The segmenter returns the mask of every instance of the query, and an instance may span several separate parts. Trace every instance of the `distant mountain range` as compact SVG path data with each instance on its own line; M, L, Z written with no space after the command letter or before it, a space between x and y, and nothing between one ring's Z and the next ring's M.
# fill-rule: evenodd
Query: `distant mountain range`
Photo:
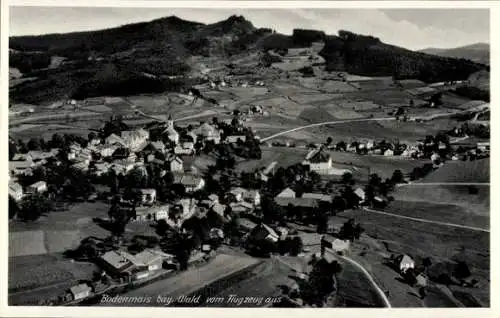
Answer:
M17 85L10 90L12 101L37 104L63 98L81 98L106 95L128 95L161 92L180 89L191 84L185 75L193 74L193 63L191 57L208 57L222 65L231 63L232 58L256 56L255 66L269 67L272 62L266 61L267 51L272 50L281 54L291 48L306 47L317 41L326 43L319 54L326 60L326 69L330 71L345 71L355 74L370 76L393 76L400 79L411 78L432 82L467 79L470 74L486 68L486 66L475 62L431 55L413 51L383 43L377 37L361 35L342 30L336 35L327 35L323 31L296 29L292 35L284 35L265 28L257 28L242 16L234 15L225 20L210 24L187 21L174 16L102 30L33 36L9 37L10 67L18 69L24 76L37 79ZM54 57L64 61L55 67L49 67ZM175 81L167 79L173 75L177 76ZM146 73L154 76L145 77Z
M468 59L472 61L488 65L490 64L490 45L486 43L478 43L449 49L429 48L420 50L420 52L439 56L455 58L461 58Z

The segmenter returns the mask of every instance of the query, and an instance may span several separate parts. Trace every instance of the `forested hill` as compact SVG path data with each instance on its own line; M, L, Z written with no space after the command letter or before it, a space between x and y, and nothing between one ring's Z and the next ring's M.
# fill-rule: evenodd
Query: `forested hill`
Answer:
M416 78L426 82L436 82L452 80L466 80L470 74L486 68L484 64L475 63L469 60L435 56L413 51L383 43L377 38L370 36L365 36L346 31L339 31L339 36L326 36L324 50L320 53L327 61L327 67L331 70L337 70L341 69L356 74L374 76L394 76L399 79L410 78Z
M346 31L339 31L338 35L326 35L323 31L296 29L292 35L279 34L270 29L257 28L242 16L233 15L227 19L213 24L205 24L183 20L174 16L102 30L49 35L13 37L9 38L10 54L10 66L19 70L27 77L34 79L18 85L11 90L12 100L21 102L36 103L72 96L82 97L100 94L120 94L121 90L119 82L125 80L127 89L134 88L130 93L148 93L148 87L155 87L155 92L177 88L183 85L182 81L173 84L157 79L144 79L144 74L151 74L161 79L172 75L181 76L187 74L191 68L187 58L194 56L217 57L226 62L231 56L271 50L282 53L291 48L308 46L315 42L326 42L321 54L326 60L328 71L347 71L354 74L373 76L394 76L398 78L417 78L427 82L467 79L470 74L485 69L485 65L466 60L441 57L412 51L383 43L376 37L359 35ZM60 66L48 68L54 57L65 60ZM141 85L144 80L148 85Z

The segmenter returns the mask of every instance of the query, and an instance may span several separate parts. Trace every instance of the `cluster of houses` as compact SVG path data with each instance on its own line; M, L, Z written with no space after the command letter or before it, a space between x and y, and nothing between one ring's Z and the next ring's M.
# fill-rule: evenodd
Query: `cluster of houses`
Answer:
M236 143L247 140L245 134L228 136L222 141L222 131L212 124L206 122L181 135L175 128L173 121L170 117L163 132L170 143L168 148L163 141L151 141L149 130L141 129L123 131L119 134L112 134L103 139L97 138L90 140L86 148L75 142L70 145L67 158L75 169L89 173L97 177L102 176L113 170L116 175L125 175L135 169L141 169L145 172L144 163L153 162L167 168L174 174L175 183L182 184L188 192L194 192L204 187L204 181L198 174L192 159L195 152L195 144L209 142L216 144L223 142L228 143ZM19 185L15 182L18 175L31 175L34 169L45 164L49 158L54 158L58 153L60 149L53 149L49 151L31 151L26 154L17 154L9 162L9 188L12 196L17 199L23 198ZM35 184L29 187L26 191L44 192L48 186L41 180ZM165 176L166 171L160 172Z

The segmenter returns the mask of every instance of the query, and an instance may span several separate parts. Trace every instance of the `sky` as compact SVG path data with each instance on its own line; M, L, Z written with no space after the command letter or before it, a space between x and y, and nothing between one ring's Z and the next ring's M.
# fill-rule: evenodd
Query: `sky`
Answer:
M383 42L415 50L431 47L438 48L451 48L481 42L489 43L490 35L490 17L488 9L286 9L221 9L151 8L57 7L31 7L11 6L10 11L10 36L16 36L93 30L114 27L129 23L148 21L158 18L175 15L183 19L205 23L212 23L225 19L233 14L242 15L257 27L268 27L285 34L291 34L294 28L318 29L330 34L336 34L341 29L372 36L380 38Z

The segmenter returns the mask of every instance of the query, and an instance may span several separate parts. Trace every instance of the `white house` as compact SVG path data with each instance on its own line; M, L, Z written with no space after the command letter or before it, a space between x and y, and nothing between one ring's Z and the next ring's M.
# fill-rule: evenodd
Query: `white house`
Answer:
M185 175L174 174L174 183L178 183L183 185L187 193L195 192L204 188L205 184L205 180L203 178L196 176L187 174Z
M392 149L388 149L384 152L384 156L394 156L394 151Z
M107 145L111 145L126 146L126 142L119 136L113 133L114 134L109 135L105 140L105 142Z
M354 194L356 194L362 202L365 201L366 197L365 192L363 189L358 187L354 192Z
M167 128L164 130L164 134L167 134L168 139L174 143L176 146L179 142L180 136L178 132L175 130L173 121L171 118L171 116L169 116L167 123Z
M229 192L234 198L237 201L235 202L239 202L243 200L243 194L247 192L247 190L243 188L239 187L238 187L231 189Z
M140 189L141 199L141 204L148 205L152 205L156 200L156 190L154 189Z
M168 205L160 205L162 206L158 206L146 207L144 206L135 208L136 213L134 219L136 221L149 221L153 220L157 221L163 219L168 219L169 207Z
M184 170L184 164L182 158L181 158L178 156L168 156L170 157L166 159L169 161L170 171L176 173L174 172L182 173Z
M261 202L261 196L259 191L257 190L250 190L243 193L243 200L252 204L255 206L259 206Z
M141 129L136 130L122 131L121 134L121 138L123 139L126 146L135 151L136 150L146 143L149 138L149 132L141 128Z
M279 193L277 197L294 198L296 197L296 193L290 188L286 188L280 193Z
M206 141L212 141L216 144L220 144L221 135L220 131L215 128L214 126L208 123L203 123L202 125L192 131L194 135L201 135L204 139Z
M333 167L332 164L332 157L326 154L320 149L315 149L308 153L305 161L301 164L308 165L311 171L314 171L320 174L329 174Z
M21 185L17 183L13 182L9 182L9 186L8 190L9 196L11 196L15 201L19 201L22 199L23 195L23 189Z
M400 255L396 260L398 266L401 272L406 272L409 268L414 269L415 267L415 263L413 259L409 256L405 254L406 255Z
M100 155L104 158L111 157L113 154L120 146L116 144L106 144L104 145L100 145L96 147L96 152L100 153Z
M431 161L435 161L439 159L440 159L440 158L439 154L435 153L434 152L431 156Z
M244 135L230 135L232 136L227 136L225 140L227 144L228 143L237 143L239 139L240 140L243 142L247 141L246 140L246 136Z
M48 190L47 185L45 181L39 181L27 187L27 191L25 192L33 194L36 193L42 193Z
M86 297L90 296L91 292L91 287L86 284L80 284L70 288L70 293L73 299L73 300L77 300L86 298Z

